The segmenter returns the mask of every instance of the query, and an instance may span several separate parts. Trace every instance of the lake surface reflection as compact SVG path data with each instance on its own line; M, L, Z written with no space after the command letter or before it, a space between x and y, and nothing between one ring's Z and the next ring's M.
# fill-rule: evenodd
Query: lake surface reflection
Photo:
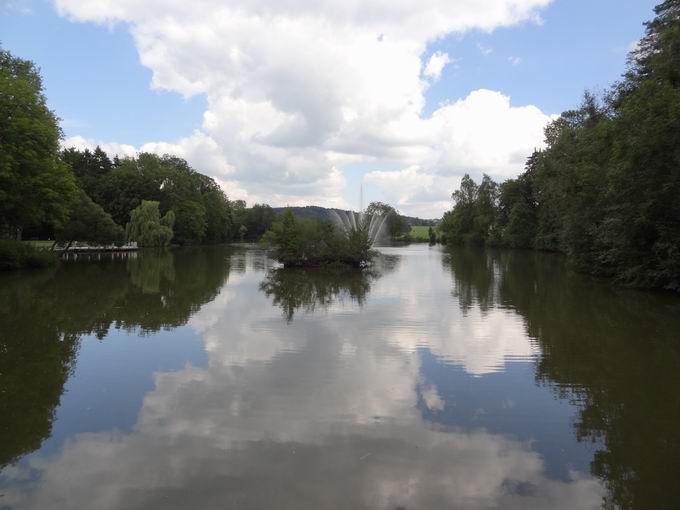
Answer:
M86 261L81 258L49 271L0 275L0 509L250 509L621 508L680 508L676 479L680 469L680 302L675 296L619 290L571 273L558 256L520 252L449 251L423 246L384 248L374 268L366 272L281 270L257 247L189 248Z

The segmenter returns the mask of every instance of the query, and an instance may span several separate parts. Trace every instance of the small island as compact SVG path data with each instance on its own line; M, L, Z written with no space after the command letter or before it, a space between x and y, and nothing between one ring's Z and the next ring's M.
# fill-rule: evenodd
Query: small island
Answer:
M291 209L286 209L282 216L274 222L262 238L262 245L270 250L272 256L286 267L315 267L327 265L340 265L356 267L363 267L369 264L376 253L371 248L374 241L380 236L385 217L379 215L351 214L351 221L342 221L339 216L337 223L327 219L320 220L296 218Z

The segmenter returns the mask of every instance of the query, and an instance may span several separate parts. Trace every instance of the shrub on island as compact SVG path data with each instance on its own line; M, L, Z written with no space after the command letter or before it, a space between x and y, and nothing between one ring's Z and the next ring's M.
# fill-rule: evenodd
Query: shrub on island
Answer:
M288 208L280 218L275 221L263 237L262 244L271 251L273 257L287 267L308 267L335 264L362 267L368 264L374 256L367 226L360 226L345 233L337 230L330 220L316 220L296 218Z

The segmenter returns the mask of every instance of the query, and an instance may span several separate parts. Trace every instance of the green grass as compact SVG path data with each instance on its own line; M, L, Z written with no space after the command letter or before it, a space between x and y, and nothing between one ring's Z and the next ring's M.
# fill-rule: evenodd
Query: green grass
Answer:
M14 240L0 239L0 270L7 270L27 268L34 268L45 267L56 263L57 259L53 254L43 248L36 247L31 242L23 242Z
M428 232L429 226L412 226L411 228L410 235L412 239L417 239L422 240L429 241L429 237Z
M34 247L38 248L42 248L49 249L53 245L54 241L46 240L27 240L23 242L28 243Z

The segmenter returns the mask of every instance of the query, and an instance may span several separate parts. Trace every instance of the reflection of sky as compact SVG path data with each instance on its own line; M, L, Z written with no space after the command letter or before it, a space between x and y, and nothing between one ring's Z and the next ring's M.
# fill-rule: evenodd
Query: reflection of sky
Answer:
M78 356L76 377L71 377L66 383L57 418L53 425L51 437L43 444L42 452L58 448L63 440L74 433L108 430L113 423L118 430L131 430L136 420L145 392L153 390L153 381L148 375L153 372L179 370L188 363L206 365L207 357L202 345L191 328L184 326L170 331L161 331L156 334L138 338L112 328L104 341L100 341L93 337L82 338Z
M154 356L165 348L156 341L110 337L79 358L74 381L96 381L92 374L107 365L104 349L129 351L115 354L120 362L134 355L145 368L131 373L154 373L151 385L134 376L107 394L109 428L89 421L83 428L74 424L61 452L47 455L40 453L5 473L9 482L3 503L18 508L391 508L598 508L602 489L587 476L587 452L575 442L569 420L571 409L554 401L548 390L534 385L532 360L537 351L523 331L521 319L504 310L463 314L451 293L451 279L442 268L439 251L422 246L398 251L403 256L392 272L375 281L363 307L346 300L310 313L298 313L289 325L258 287L263 275L260 254L240 254L227 284L217 298L204 306L188 323L202 340L208 360L195 354L192 341L183 342L186 364L173 355L159 363ZM73 402L96 396L74 383L81 393L65 396L57 420L74 418ZM113 416L119 409L128 409L131 395L143 396L133 424ZM29 468L40 474L37 481L19 483Z
M544 459L546 472L552 477L563 479L569 476L569 469L576 468L587 473L592 457L592 451L582 447L573 447L573 430L571 420L573 409L567 402L554 399L551 393L544 388L535 385L533 364L526 363L515 363L507 367L504 372L491 374L485 377L472 377L461 368L443 362L424 348L420 351L421 369L421 389L430 390L434 387L442 404L436 408L428 405L426 397L421 390L418 405L424 419L448 427L461 427L465 429L482 428L492 433L510 435L523 441L530 441L534 449L540 452Z

